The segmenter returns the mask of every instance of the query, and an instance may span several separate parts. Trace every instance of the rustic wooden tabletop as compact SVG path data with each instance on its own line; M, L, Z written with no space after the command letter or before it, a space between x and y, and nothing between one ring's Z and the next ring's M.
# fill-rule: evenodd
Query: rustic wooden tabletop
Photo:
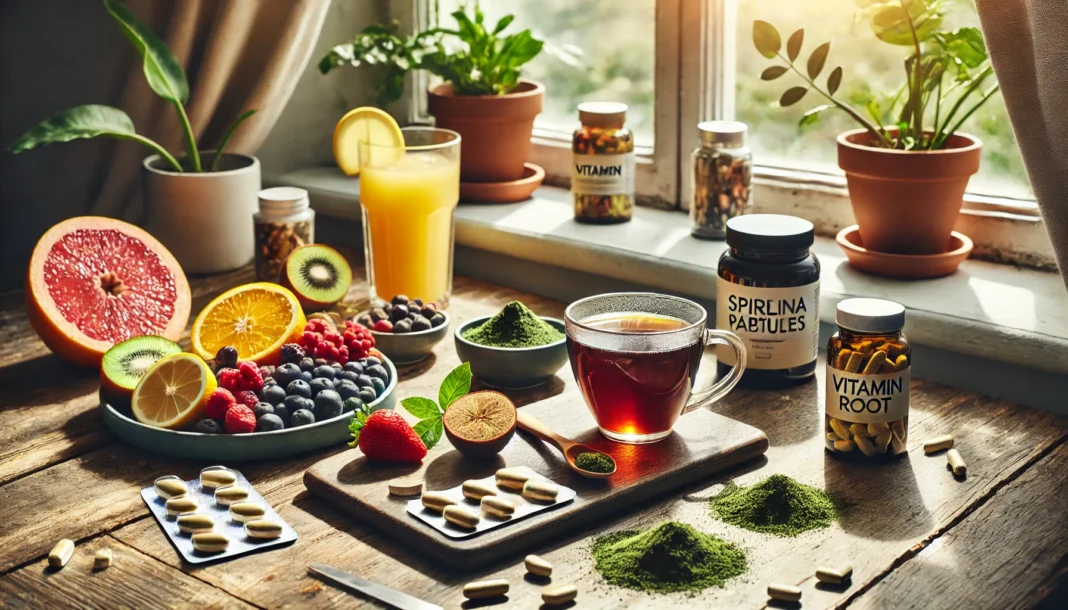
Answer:
M548 536L536 551L555 565L553 581L579 586L577 608L764 607L768 582L797 583L803 590L803 608L997 608L1058 607L1068 596L1068 418L921 380L913 380L908 457L892 464L870 465L837 461L824 453L817 381L785 391L736 391L712 410L765 430L771 445L765 457L619 514L592 530L561 538ZM457 573L307 493L302 480L305 468L347 447L281 460L236 465L301 536L295 545L204 567L184 566L141 500L138 489L169 472L191 479L204 464L165 458L128 447L107 433L98 410L98 373L69 366L52 356L28 326L19 293L0 294L0 607L375 607L379 605L309 576L305 564L321 561L449 608L472 607L460 594L463 583L477 578L505 578L513 584L504 608L537 608L541 587L523 579L522 555L475 573ZM649 526L677 519L741 545L750 557L748 574L697 594L652 595L606 585L593 569L589 551L592 536L618 529ZM707 501L729 479L747 485L776 472L839 494L850 506L832 527L787 539L751 533L727 525L709 516ZM540 314L561 317L564 304L459 277L451 309L457 322L495 312L505 302L518 297ZM399 397L434 392L440 379L459 362L448 339L428 362L402 369ZM946 471L944 455L923 456L922 439L952 431L969 467L967 479L957 480ZM225 275L193 279L194 313L222 289L251 280L250 268ZM847 562L854 566L853 582L846 589L817 586L812 575L817 564ZM566 367L547 387L513 395L519 405L577 389ZM46 553L64 536L78 543L73 559L60 571L47 570ZM93 552L102 546L114 550L114 566L98 573L91 570Z

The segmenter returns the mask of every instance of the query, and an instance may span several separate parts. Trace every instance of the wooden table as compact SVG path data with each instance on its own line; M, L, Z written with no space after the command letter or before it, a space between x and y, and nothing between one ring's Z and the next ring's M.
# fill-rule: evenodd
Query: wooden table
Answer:
M979 608L1058 607L1068 596L1068 418L921 380L913 381L908 458L886 466L841 462L824 454L818 397L818 382L779 392L736 391L713 409L767 431L772 445L765 458L617 516L599 529L566 539L548 539L537 552L555 564L555 583L575 582L581 590L577 608L763 607L768 582L796 583L802 586L804 607L913 608ZM139 451L118 442L104 428L97 407L97 372L73 368L53 357L28 327L18 292L0 296L0 607L317 607L377 605L308 576L305 563L322 561L450 608L465 607L460 587L471 579L496 576L511 581L508 608L539 607L539 586L523 580L522 556L482 573L456 574L309 495L302 483L302 473L311 464L346 447L295 458L238 465L302 538L292 547L200 568L183 565L140 499L138 489L166 472L191 478L203 464L178 461ZM593 569L588 550L592 536L622 528L645 527L671 519L680 520L739 544L748 552L750 569L746 575L695 596L645 594L606 585ZM837 493L851 505L831 528L787 539L755 534L728 526L710 517L706 500L731 478L744 485L778 472ZM452 312L458 321L493 312L510 299L519 298L541 314L562 317L563 304L468 279L457 277ZM401 370L400 397L428 392L458 362L451 341L444 341L430 361ZM958 482L945 470L945 456L924 457L922 439L952 431L969 466L968 478ZM250 269L222 276L193 279L194 313L221 289L251 280ZM817 564L846 562L855 566L851 587L817 588L812 574ZM46 569L47 550L63 536L78 542L73 560L58 573ZM566 368L547 388L514 395L520 404L576 389ZM94 550L106 546L114 550L114 566L102 572L90 571Z

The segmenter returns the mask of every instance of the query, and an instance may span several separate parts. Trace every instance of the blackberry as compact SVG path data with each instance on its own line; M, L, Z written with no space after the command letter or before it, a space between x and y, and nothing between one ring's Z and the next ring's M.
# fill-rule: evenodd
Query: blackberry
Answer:
M272 413L258 417L256 431L261 432L280 430L285 427L282 419L278 416Z
M315 423L315 418L312 412L306 409L301 409L294 412L291 417L291 427L298 427Z
M287 343L282 346L281 351L281 362L286 363L299 364L305 356L305 353L303 349L299 344L293 343Z
M208 434L219 434L224 432L223 427L216 421L212 419L202 419L196 424L195 429L196 432Z

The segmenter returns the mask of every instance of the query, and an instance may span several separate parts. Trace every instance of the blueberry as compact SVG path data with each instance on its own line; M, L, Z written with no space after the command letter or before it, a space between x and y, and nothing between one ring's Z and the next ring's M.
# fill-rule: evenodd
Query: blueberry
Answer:
M284 422L278 415L271 413L258 417L256 431L261 432L280 430L284 428Z
M264 402L259 402L253 409L253 411L257 419L258 419L265 415L269 414L273 414L275 411L274 406L268 403Z
M305 410L312 411L314 410L314 403L313 399L309 398L305 398L301 397L302 403L301 408Z
M195 429L196 432L208 434L219 434L224 432L223 427L216 421L212 419L202 419L196 424Z
M332 380L324 378L317 378L312 380L309 386L311 390L311 395L313 398L323 391L328 390L334 390L334 384Z
M414 322L415 319L421 315L419 311L418 310L414 310L409 312L408 318L409 320Z
M354 382L347 380L342 380L335 384L335 391L340 394L343 399L345 399L358 396L359 392L359 388Z
M277 368L273 376L280 386L285 387L291 382L300 378L301 370L296 364L288 363L282 365Z
M413 304L418 308L419 308L423 307L424 303L422 299L417 298L415 299L411 299L409 303L409 305L413 305Z
M332 380L335 379L337 372L338 371L331 366L320 366L313 369L312 373L315 378L324 378Z
M395 306L402 305L406 305L411 301L406 295L400 294L395 296L391 300L391 304Z
M388 381L388 373L384 366L380 365L373 365L367 369L367 374L373 378L377 378L383 381Z
M383 361L376 357L371 356L365 358L361 360L361 363L366 371L367 366L377 365L381 365Z
M310 398L312 395L312 391L308 382L299 379L289 383L286 388L287 395L293 396L294 395Z
M355 322L369 328L374 324L375 320L373 320L370 314L366 313L357 317Z
M277 405L282 403L286 397L286 390L282 387L278 385L265 385L261 390L259 394L260 400L273 405Z
M273 376L269 377L264 378L264 385L267 386L277 386L277 382L275 378Z
M347 412L354 412L363 410L365 406L364 402L359 397L349 397L344 400L343 406L343 410Z
M350 381L354 383L358 380L359 374L355 372L346 370L338 373L338 379L335 381Z
M275 410L274 414L282 420L284 424L288 425L290 417L290 408L283 403L275 406L274 409ZM295 397L301 400L304 400L299 397Z
M392 311L393 305L390 303L385 303L381 308L387 315L391 313Z
M345 371L354 373L358 375L363 373L364 369L363 365L359 362L355 361L350 361L343 366L343 370Z
M343 407L342 397L336 392L332 390L324 390L317 395L314 401L315 407L314 412L317 421L322 421L336 417L341 414Z
M429 319L433 317L437 312L436 308L432 304L424 305L420 312L421 315Z
M383 394L386 386L385 382L380 379L376 378L372 378L372 387L375 391L376 395L379 396Z
M289 415L299 409L304 408L304 397L297 395L291 395L286 397L282 405L276 406L276 414L280 408L284 407Z
M372 322L372 324L365 324L369 329L373 324L373 323L382 320L388 319L389 316L385 309L379 308L375 308L370 312L369 317Z
M409 315L409 310L407 306L402 304L399 304L394 306L390 315L390 320L395 322L401 320L407 319L408 313Z
M344 369L343 368L340 362L331 362L330 366L337 372L339 372Z
M431 321L421 315L418 315L413 319L411 327L413 332L417 332L421 331L430 330L432 327Z
M430 318L430 320L432 327L438 327L445 323L446 320L445 315L440 312L435 312Z
M303 371L310 371L316 366L314 360L310 357L305 357L300 360L299 364L299 368Z
M359 375L356 382L357 386L362 388L365 387L372 387L373 385L372 378L368 375Z
M309 383L314 379L313 375L311 371L302 371L301 374L300 379L307 383Z
M312 412L306 409L301 409L294 412L291 417L291 427L297 427L311 424L315 422L315 418Z
M361 388L359 392L359 399L363 401L365 404L369 404L373 402L377 399L377 395L373 388L367 387L365 388Z
M393 328L393 334L404 334L412 332L412 325L411 320L405 318L394 323Z

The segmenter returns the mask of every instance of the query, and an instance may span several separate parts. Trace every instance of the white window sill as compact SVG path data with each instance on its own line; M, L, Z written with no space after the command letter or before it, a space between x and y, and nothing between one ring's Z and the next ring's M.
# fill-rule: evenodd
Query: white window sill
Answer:
M855 296L887 298L902 303L909 309L907 332L913 343L1061 375L1068 375L1068 294L1058 274L979 261L967 260L955 275L931 280L905 281L870 276L851 269L833 239L819 236L813 248L821 263L821 321L833 324L837 301ZM689 217L679 212L639 207L630 223L604 226L584 225L573 222L568 190L544 186L527 202L502 205L461 205L456 214L456 242L461 246L711 300L715 300L717 260L726 247L723 242L698 240L689 235ZM322 216L359 221L358 181L344 177L335 168L311 168L265 178L266 184L288 184L310 190L312 207Z

